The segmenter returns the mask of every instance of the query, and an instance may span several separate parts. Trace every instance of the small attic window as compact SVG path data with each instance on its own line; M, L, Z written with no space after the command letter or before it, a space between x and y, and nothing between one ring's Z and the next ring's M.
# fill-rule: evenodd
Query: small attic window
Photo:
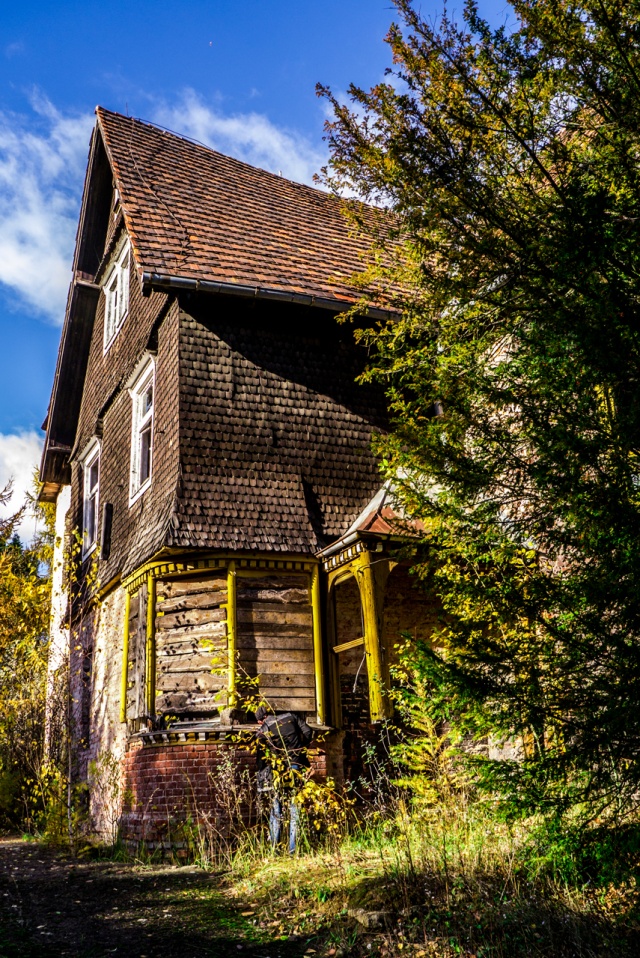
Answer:
M104 347L105 353L121 327L128 312L129 300L130 254L130 245L128 239L125 239L124 244L119 248L111 266L106 275L103 286L105 297Z

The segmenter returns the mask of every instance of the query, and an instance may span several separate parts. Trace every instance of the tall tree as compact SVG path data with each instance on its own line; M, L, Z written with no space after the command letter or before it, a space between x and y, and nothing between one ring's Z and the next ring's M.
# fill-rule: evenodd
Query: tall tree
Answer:
M640 401L640 3L621 0L512 0L514 27L492 30L468 1L461 26L444 15L437 24L426 23L409 0L394 0L401 20L387 35L394 61L390 79L367 92L352 86L349 106L324 89L335 115L327 127L332 159L325 175L330 185L393 211L391 237L369 272L401 311L397 318L362 332L373 352L369 374L386 384L396 429L381 444L385 465L409 514L425 519L426 532L417 569L440 592L444 612L435 650L423 649L417 665L428 679L427 709L454 722L461 733L522 741L523 760L485 762L481 771L521 809L625 814L639 800L640 775ZM368 228L353 206L355 228Z
M0 825L28 826L43 805L42 780L47 659L50 604L50 585L49 572L53 539L53 514L47 513L43 530L29 546L23 546L15 530L24 512L24 507L10 517L0 521ZM10 487L0 491L0 503L6 503L10 495Z

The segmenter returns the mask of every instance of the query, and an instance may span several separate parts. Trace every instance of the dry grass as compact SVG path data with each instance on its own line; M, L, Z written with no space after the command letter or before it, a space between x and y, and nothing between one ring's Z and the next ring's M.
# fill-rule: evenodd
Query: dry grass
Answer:
M230 877L232 895L254 907L256 926L275 934L303 936L310 941L310 954L355 955L475 956L481 958L604 956L634 956L640 953L640 890L633 879L615 887L573 887L524 866L532 822L512 829L495 819L490 810L459 795L445 804L412 812L400 801L386 819L366 822L341 842L292 858L256 850L237 854Z

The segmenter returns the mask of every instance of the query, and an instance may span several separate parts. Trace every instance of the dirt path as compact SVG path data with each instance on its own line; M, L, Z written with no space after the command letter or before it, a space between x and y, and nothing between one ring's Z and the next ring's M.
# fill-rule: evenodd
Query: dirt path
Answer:
M302 939L267 940L264 933L254 926L249 904L244 909L226 895L219 877L196 868L148 867L111 862L78 862L28 841L0 839L0 958L105 958L113 955L127 958L229 958L234 955L255 958L297 958L305 953L310 943Z

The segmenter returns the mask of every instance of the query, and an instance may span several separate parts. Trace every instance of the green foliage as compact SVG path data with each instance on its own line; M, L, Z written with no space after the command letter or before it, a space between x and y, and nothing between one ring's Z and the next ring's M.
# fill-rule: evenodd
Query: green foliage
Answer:
M46 789L42 773L44 742L45 702L50 600L50 584L48 573L52 555L54 517L50 508L40 509L45 528L30 546L23 546L16 534L15 529L24 509L0 523L0 824L31 828L46 801ZM6 488L0 495L0 502L8 501L10 490Z
M395 431L378 444L407 514L422 519L427 530L417 562L418 574L442 597L443 617L434 648L423 648L420 669L430 716L454 723L458 734L522 742L522 761L486 760L480 770L485 781L501 790L511 810L577 816L587 825L598 814L622 820L640 795L640 481L637 474L640 441L640 6L618 0L513 0L515 28L492 30L468 1L461 27L444 15L438 24L426 23L409 0L395 0L401 22L389 30L394 78L367 92L351 87L352 109L326 91L336 115L327 128L331 154L328 182L368 200L382 201L395 215L369 274L401 311L398 318L360 332L373 354L368 376L386 385ZM356 228L368 228L354 204L352 214Z

